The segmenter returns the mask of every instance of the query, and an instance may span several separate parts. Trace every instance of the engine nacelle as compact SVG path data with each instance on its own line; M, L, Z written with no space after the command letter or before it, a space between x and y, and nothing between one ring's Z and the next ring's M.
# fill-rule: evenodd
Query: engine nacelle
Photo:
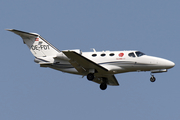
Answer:
M63 52L61 52L57 54L55 58L58 59L64 60L68 61L69 59L70 58L66 57L65 53L64 55Z
M61 52L57 54L55 58L57 59L66 60L68 61L70 59L64 54L62 53L64 52ZM82 51L78 49L74 49L76 50L62 50L65 51L74 51L79 54L82 54Z

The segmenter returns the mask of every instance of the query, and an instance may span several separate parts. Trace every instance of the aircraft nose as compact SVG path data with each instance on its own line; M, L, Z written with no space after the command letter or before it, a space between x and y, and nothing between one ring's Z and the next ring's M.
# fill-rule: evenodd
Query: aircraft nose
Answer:
M175 65L175 63L171 61L167 60L163 60L162 62L164 66L166 66L168 69L174 67Z
M175 66L175 63L171 61L169 61L167 65L168 66L171 68Z

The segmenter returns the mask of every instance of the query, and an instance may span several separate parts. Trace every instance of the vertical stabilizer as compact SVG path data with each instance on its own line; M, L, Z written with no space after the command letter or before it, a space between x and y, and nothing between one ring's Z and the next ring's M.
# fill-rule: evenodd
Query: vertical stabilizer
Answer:
M18 35L23 39L24 44L26 44L32 53L35 57L43 57L52 56L56 56L60 51L47 41L38 34L36 33L30 33L17 30L13 29L6 29L9 31L13 32Z

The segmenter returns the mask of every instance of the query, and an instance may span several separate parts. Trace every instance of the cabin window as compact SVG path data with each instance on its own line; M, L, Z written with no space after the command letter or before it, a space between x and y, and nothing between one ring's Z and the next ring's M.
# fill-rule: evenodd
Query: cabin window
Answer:
M102 53L104 54L101 54L102 57L106 56L106 54Z
M135 52L138 58L139 57L145 55L145 54L139 51L138 51L136 52Z
M132 52L127 55L130 57L135 57L135 56L134 52Z
M92 54L93 57L96 57L98 55L96 54Z
M114 53L110 53L109 56L114 56Z

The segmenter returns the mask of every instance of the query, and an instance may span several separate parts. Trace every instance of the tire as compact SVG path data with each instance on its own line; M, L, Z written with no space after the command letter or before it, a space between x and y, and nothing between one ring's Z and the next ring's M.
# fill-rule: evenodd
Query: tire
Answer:
M101 83L100 85L100 89L103 90L105 90L107 88L107 84L105 83Z
M89 73L87 76L87 79L91 81L94 79L94 74L93 73Z
M151 82L155 82L156 80L156 79L153 75L150 79Z

